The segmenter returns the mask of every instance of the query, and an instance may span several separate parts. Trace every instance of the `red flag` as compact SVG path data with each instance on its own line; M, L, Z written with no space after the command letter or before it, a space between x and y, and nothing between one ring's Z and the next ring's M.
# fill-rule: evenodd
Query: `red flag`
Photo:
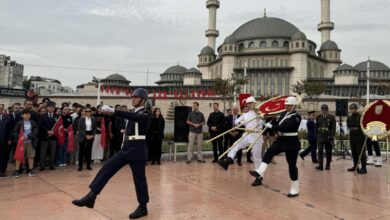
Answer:
M19 161L22 165L24 162L24 157L25 151L24 147L23 134L24 136L23 128L21 128L19 133L18 140L14 156L14 160L17 161Z
M65 144L65 139L63 123L62 117L60 115L60 117L57 121L52 130L54 133L54 134L57 138L58 144L61 145Z
M71 125L67 128L68 132L68 142L67 151L69 152L73 152L75 150L74 147L74 130L72 125Z
M239 96L240 107L241 111L242 111L246 104L245 100L252 95L249 93L240 93Z
M106 132L105 123L105 119L103 118L101 122L101 145L104 150L106 147Z
M102 86L100 88L102 93L104 93L105 87L104 89L104 85L100 85Z

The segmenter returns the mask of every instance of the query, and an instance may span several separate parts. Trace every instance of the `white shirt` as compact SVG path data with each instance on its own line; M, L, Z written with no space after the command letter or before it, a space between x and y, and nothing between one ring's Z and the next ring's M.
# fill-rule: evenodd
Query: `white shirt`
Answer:
M86 126L86 131L91 131L92 129L92 124L90 116L89 118L87 117L85 118Z

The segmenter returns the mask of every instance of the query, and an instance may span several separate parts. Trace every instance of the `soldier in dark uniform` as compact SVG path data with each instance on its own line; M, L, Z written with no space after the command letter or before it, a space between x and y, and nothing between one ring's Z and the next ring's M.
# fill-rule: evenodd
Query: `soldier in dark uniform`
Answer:
M306 122L307 132L307 139L309 143L309 147L307 147L304 151L300 153L300 156L304 161L304 157L308 155L307 154L311 153L312 162L314 163L318 163L317 154L317 148L316 131L315 112L316 111L312 111L308 112L309 117L307 123Z
M353 161L354 166L350 168L347 170L353 173L358 165L358 163L359 157L363 149L364 142L365 140L365 136L361 128L360 123L361 114L358 111L358 106L355 102L349 106L349 107L351 114L347 119L347 126L350 131L350 144L352 153ZM367 173L366 166L366 156L365 149L364 151L361 158L361 169L357 169L357 173L361 174L365 174Z
M129 215L130 220L148 215L147 204L149 200L147 182L145 172L146 150L145 136L150 122L150 116L144 107L148 95L145 89L139 88L132 93L132 104L135 108L132 112L116 111L112 108L108 106L103 106L101 111L115 113L116 116L121 117L128 120L125 133L122 149L106 162L100 170L92 182L89 187L92 190L85 196L78 200L74 200L72 203L80 207L85 206L89 208L93 208L97 196L102 190L111 177L124 166L128 164L132 170L136 193L139 206L134 212Z
M328 107L325 103L321 107L321 114L317 116L316 121L317 122L316 127L317 141L318 153L318 157L319 165L315 168L318 170L323 170L324 149L325 147L326 155L326 165L325 169L330 171L330 164L332 160L332 154L333 142L335 134L336 128L336 121L334 116L329 114L328 113Z
M286 108L286 112L281 114L280 118L277 121L276 125L269 122L264 126L278 132L278 137L266 152L262 159L262 163L258 169L250 171L250 174L260 180L260 186L262 183L263 178L268 165L271 161L274 156L279 154L285 151L286 158L289 168L289 174L292 181L290 191L287 197L295 197L299 195L298 169L296 165L298 156L298 153L300 149L300 142L298 136L298 131L301 121L301 117L294 109L298 103L297 99L294 97L288 97L285 102Z

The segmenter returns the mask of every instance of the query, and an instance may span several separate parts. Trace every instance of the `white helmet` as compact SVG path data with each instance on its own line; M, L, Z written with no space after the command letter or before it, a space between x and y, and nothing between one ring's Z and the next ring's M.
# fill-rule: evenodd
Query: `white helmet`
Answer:
M255 103L256 101L256 99L252 96L248 97L245 101L247 103Z
M296 97L292 96L289 96L285 101L285 105L298 105L298 99L297 101Z

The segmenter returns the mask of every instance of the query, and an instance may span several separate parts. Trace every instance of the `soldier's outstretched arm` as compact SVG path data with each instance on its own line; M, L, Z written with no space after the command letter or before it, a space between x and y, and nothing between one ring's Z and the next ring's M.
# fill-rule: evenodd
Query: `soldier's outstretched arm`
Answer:
M115 111L115 115L123 118L129 120L137 122L147 122L149 120L149 116L147 112L145 111L141 113L133 112L119 111Z
M296 127L299 126L301 119L300 117L296 117L292 118L285 123L281 124L283 125L276 124L278 125L272 125L272 129L276 131L285 132L290 132L294 130L295 130Z

